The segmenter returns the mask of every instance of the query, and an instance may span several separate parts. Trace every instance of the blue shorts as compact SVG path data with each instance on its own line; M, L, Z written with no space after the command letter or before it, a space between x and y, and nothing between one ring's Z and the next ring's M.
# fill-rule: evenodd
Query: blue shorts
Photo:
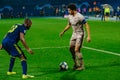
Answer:
M2 46L9 54L10 55L14 57L19 57L20 59L21 55L22 55L26 58L23 52L20 47L16 44L12 44L8 43L5 42L5 44L3 41Z

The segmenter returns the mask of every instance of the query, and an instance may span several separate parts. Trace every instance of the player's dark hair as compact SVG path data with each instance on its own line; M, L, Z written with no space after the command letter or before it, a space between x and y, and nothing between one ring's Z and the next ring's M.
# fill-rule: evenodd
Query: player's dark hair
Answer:
M32 23L32 22L29 18L25 18L24 23L25 25L26 23L26 27L28 31L29 30Z
M69 4L67 8L70 8L72 10L77 10L77 8L75 4L74 3L70 3L72 4Z
M25 18L24 23L29 24L33 23L32 22L29 18Z

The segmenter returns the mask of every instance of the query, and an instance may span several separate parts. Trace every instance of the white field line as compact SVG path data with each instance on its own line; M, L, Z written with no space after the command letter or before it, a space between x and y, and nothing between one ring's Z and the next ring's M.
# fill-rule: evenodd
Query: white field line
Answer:
M61 48L59 49L64 48L68 48L70 46L62 46L60 47L47 47L35 48L30 48L33 49L56 49L54 48L58 49Z
M83 48L95 51L101 52L114 55L119 56L120 56L120 54L118 53L113 52L104 50L102 50L94 48L83 46ZM56 49L54 48L59 49L64 48L68 48L70 46L63 46L59 47L47 47L35 48L30 48L34 50L45 49ZM4 51L2 50L0 50L0 51ZM23 50L25 50L24 48Z
M89 47L83 46L83 48L96 51L105 53L110 54L111 54L115 55L120 56L120 54L118 53L113 52L109 51L102 50Z

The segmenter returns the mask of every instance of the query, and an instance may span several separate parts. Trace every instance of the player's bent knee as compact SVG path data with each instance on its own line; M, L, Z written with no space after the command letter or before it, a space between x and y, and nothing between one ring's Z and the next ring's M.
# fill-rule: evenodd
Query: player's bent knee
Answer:
M78 47L75 47L75 52L77 52L75 53L80 52L80 46L76 46Z
M75 49L75 53L77 53L81 51L79 49Z
M20 57L21 61L26 60L26 59L22 54Z
M70 46L69 51L71 52L75 51L75 47L74 46Z
M70 50L75 48L76 47L71 45L69 49L70 49Z

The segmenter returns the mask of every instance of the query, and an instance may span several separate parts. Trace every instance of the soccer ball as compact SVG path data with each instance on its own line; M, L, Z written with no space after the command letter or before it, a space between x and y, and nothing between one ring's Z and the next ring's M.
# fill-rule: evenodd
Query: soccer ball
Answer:
M68 69L68 66L66 62L61 62L60 65L60 70L63 70L64 71Z

